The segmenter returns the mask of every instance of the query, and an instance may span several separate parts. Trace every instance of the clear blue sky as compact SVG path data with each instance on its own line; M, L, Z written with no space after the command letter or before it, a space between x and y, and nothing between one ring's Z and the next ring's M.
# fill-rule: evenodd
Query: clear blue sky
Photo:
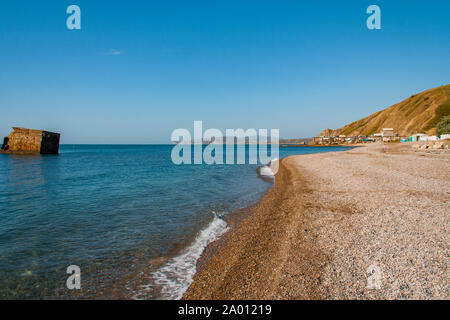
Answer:
M389 106L423 90L450 83L450 0L408 1L404 0L386 1L194 1L95 1L41 1L1 0L0 5L0 135L6 136L13 125L62 132L62 143L164 143L169 141L172 130L181 127L191 129L195 120L202 120L207 128L279 128L281 137L307 137L316 135L325 128L336 128ZM368 30L366 26L366 8L373 3L379 5L382 13L382 30ZM69 31L66 27L66 7L74 3L81 7L82 29Z

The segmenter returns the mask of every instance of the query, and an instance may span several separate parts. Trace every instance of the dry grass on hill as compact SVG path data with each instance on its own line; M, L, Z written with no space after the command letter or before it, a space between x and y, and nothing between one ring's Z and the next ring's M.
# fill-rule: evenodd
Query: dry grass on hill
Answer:
M425 133L431 135L436 135L436 126L440 119L445 116L450 114L450 85L446 85L437 88L431 89L421 93L414 95L403 101L384 110L380 111L360 120L354 122L336 130L328 129L322 132L320 135L344 135L348 136L369 135L380 132L382 128L394 128L395 132L403 136L408 136L415 133Z

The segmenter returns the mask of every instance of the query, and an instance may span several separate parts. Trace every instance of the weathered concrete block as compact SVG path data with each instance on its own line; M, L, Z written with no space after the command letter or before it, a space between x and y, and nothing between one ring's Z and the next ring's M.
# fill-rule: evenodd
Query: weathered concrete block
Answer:
M46 131L22 128L17 127L13 127L13 131L4 140L2 147L2 152L13 153L29 153L52 154L58 154L59 150L59 146L60 134Z

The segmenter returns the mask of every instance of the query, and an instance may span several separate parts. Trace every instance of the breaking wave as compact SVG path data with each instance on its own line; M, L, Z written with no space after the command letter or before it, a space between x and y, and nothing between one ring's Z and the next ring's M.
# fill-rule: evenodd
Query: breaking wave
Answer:
M264 180L274 180L275 178L275 174L278 170L278 159L272 159L268 165L258 167L257 170L258 176Z
M171 259L162 267L155 272L153 274L154 285L161 288L161 299L165 299L176 300L181 299L183 295L193 281L194 276L197 270L196 269L197 262L207 245L215 240L228 230L227 223L219 216L216 213L214 218L208 226L198 234L193 243L188 247L179 255Z

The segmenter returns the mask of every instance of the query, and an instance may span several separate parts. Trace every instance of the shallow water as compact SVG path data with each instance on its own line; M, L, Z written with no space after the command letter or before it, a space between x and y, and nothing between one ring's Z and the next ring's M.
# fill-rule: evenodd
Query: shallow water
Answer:
M0 298L121 298L179 298L192 279L196 261L206 245L226 230L226 224L219 216L254 203L272 185L256 175L256 165L174 165L170 159L172 145L61 145L59 156L24 156L0 155ZM82 290L67 290L66 285L67 275L66 270L69 265L78 265L81 270ZM288 155L343 150L337 147L322 148L302 147L280 148L280 158Z

